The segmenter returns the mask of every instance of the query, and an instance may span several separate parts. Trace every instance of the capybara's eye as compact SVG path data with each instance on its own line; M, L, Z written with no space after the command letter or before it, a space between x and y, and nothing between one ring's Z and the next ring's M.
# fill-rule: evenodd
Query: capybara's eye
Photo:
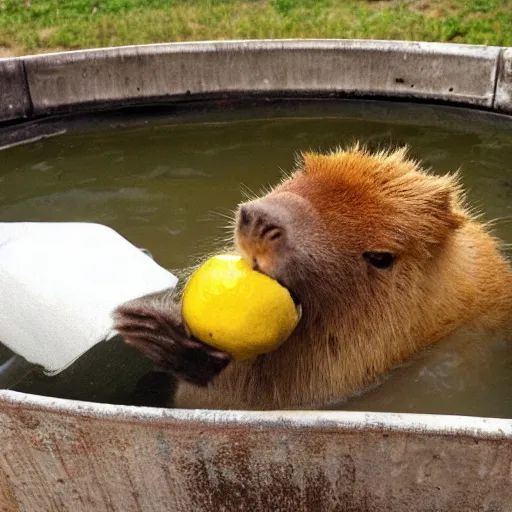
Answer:
M386 269L390 267L393 263L395 258L393 254L388 252L366 252L362 255L368 263L375 267L379 269Z

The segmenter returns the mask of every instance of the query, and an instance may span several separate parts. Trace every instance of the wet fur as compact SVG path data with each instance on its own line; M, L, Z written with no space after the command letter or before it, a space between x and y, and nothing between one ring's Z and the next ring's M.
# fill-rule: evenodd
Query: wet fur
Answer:
M305 154L294 174L261 199L247 204L253 219L237 218L236 249L260 270L274 277L287 286L303 305L304 315L295 333L276 351L245 363L227 362L227 356L193 343L194 352L182 349L189 341L182 327L178 304L169 296L140 299L122 307L117 313L118 328L128 342L138 347L163 368L189 381L180 383L176 396L177 407L261 409L314 407L352 395L375 382L393 367L406 361L423 349L461 329L492 331L509 329L512 310L512 270L499 250L499 243L466 207L457 176L434 176L406 157L404 150L371 154L357 147L325 155ZM369 265L362 256L366 251L388 251L396 255L395 265L381 271ZM280 237L271 238L272 229L265 230L264 225L283 227Z

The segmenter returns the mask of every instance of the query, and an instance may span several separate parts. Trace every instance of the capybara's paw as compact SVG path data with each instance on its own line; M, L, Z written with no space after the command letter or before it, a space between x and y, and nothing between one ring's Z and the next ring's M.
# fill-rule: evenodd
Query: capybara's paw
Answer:
M226 353L213 348L187 335L181 316L179 305L174 302L172 294L168 292L143 297L128 302L118 307L114 313L114 327L128 344L138 349L154 362L157 370L170 373L179 378L200 386L205 386L219 373L226 367L230 360L230 356Z

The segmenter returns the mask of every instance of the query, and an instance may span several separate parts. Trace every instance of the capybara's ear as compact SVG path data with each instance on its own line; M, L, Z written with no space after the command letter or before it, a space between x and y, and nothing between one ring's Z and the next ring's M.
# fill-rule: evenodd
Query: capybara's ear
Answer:
M460 210L457 191L451 188L446 188L438 191L431 196L431 202L432 214L439 219L439 221L445 225L446 229L459 229L467 219L467 216Z
M426 243L438 244L444 241L451 232L458 229L468 220L468 216L462 205L461 189L457 175L439 176L428 176L423 185L421 195L417 195L418 232Z

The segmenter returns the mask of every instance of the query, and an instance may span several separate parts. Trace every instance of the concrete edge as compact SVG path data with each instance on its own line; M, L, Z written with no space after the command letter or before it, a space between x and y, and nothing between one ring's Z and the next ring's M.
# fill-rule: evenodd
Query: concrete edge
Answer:
M28 118L31 114L31 104L30 95L26 81L24 65L23 60L14 58L15 59L0 59L0 122Z
M506 98L495 102L495 94L503 98L504 80L497 75L502 72L499 47L474 46L443 43L355 40L259 40L255 41L218 41L131 46L47 54L11 59L0 59L0 67L21 62L26 70L28 88L25 92L26 107L18 117L43 116L65 111L90 110L148 102L206 95L239 94L290 94L307 93L335 97L379 97L429 101L508 112ZM0 79L0 88L14 88Z
M512 48L504 48L501 53L498 65L498 69L494 105L494 111L505 113L512 114Z

